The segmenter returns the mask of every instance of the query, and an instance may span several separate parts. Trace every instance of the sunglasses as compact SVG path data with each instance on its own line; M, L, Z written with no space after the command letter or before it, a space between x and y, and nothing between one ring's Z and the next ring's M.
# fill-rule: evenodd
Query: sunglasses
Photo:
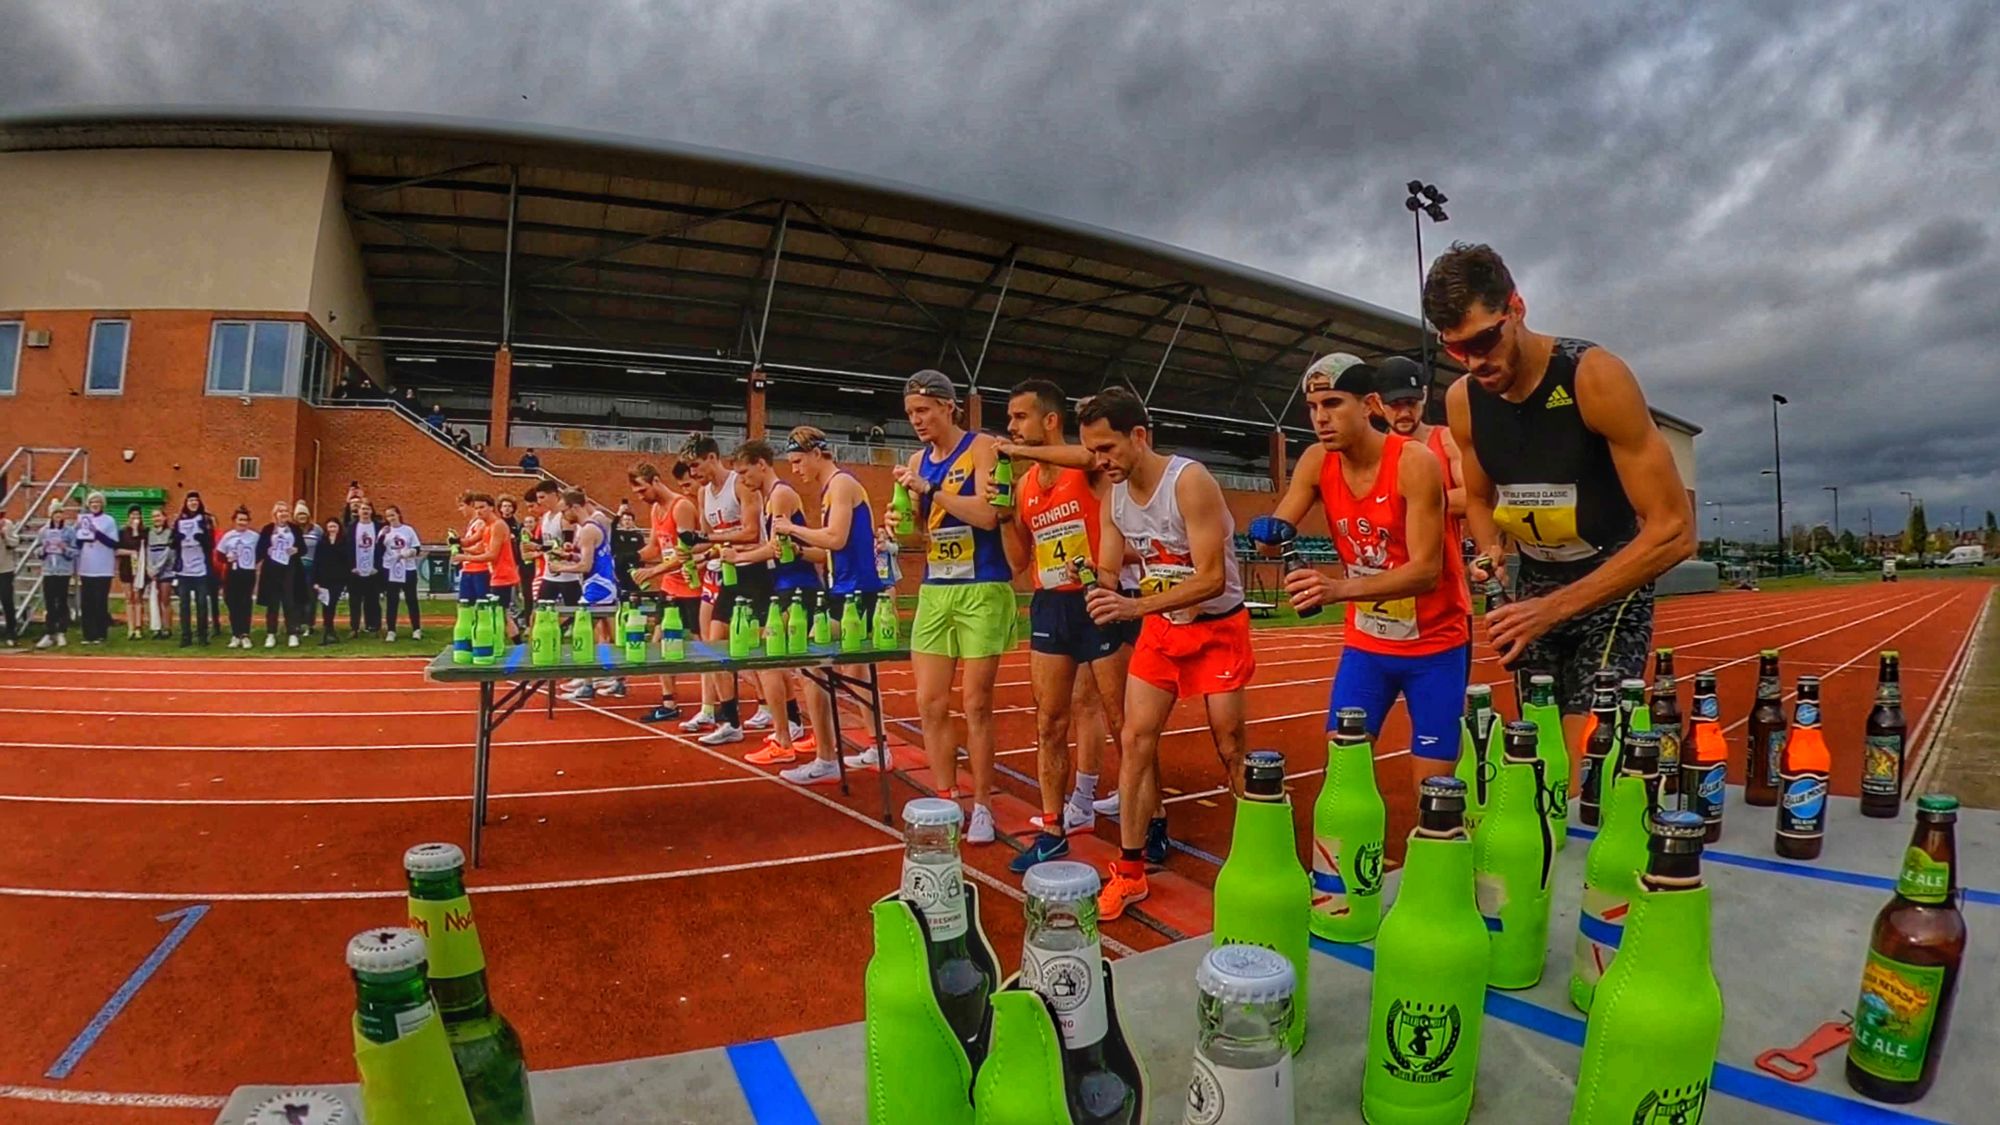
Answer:
M1445 340L1440 333L1439 342L1442 349L1447 355L1462 362L1471 358L1480 357L1490 353L1501 342L1510 314L1504 312L1500 320L1479 332L1458 341Z

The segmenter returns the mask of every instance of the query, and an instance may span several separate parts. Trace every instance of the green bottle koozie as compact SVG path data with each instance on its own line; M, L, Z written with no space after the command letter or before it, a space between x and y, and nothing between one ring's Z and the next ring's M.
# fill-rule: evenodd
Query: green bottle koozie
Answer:
M851 596L845 599L841 613L839 646L841 652L856 652L865 647L868 637L860 615L857 598Z
M1547 954L1553 866L1555 849L1548 822L1540 815L1541 758L1528 763L1503 759L1486 815L1474 837L1476 899L1492 942L1489 986L1500 989L1521 989L1533 986L1541 979Z
M974 1068L941 1010L932 987L923 927L911 905L893 894L873 904L874 951L866 967L864 986L865 1083L869 1122L936 1122L945 1125L970 1125L974 1117L970 1099ZM999 1020L997 995L994 1018Z
M781 604L775 594L770 600L763 624L763 637L766 654L773 656L784 656L789 653L787 632Z
M810 634L810 625L807 605L811 595L800 595L792 599L786 610L786 647L789 655L802 656L809 654Z
M874 608L872 626L874 647L878 650L893 650L900 645L900 628L893 590L884 590L879 594Z
M1350 944L1373 939L1381 921L1386 823L1386 808L1374 776L1372 741L1353 742L1329 740L1327 769L1313 815L1313 858L1310 933L1326 940Z
M1537 726L1537 753L1544 764L1544 812L1551 826L1556 848L1559 852L1566 846L1572 779L1571 761L1564 738L1559 707L1555 703L1539 704L1531 702L1523 708L1522 719Z
M669 604L664 608L662 626L662 655L664 659L675 660L685 657L684 624L681 619L678 606Z
M1622 942L1626 917L1647 861L1648 831L1645 822L1647 807L1644 781L1637 776L1619 775L1613 784L1612 799L1604 808L1602 824L1587 853L1585 879L1570 981L1571 1003L1581 1011L1590 1012L1596 986L1614 961Z
M752 634L754 627L751 623L750 608L747 602L739 600L733 605L729 627L728 646L730 659L743 659L749 656L752 650Z
M1463 820L1468 833L1475 832L1491 799L1493 783L1502 754L1501 729L1504 724L1499 720L1497 712L1487 711L1484 716L1488 729L1485 739L1476 739L1471 718L1463 715L1460 721L1461 747L1453 775L1466 784L1466 804Z
M472 663L477 666L490 666L496 663L496 647L498 639L495 634L493 615L487 606L474 606L471 637L472 649Z
M811 623L810 638L812 644L822 646L832 643L832 634L831 619L823 602L814 612ZM852 600L853 595L847 595L847 600Z
M578 606L573 614L570 634L571 650L571 662L580 665L593 665L596 653L593 613L588 607Z
M1236 943L1264 946L1291 959L1303 995L1308 970L1312 885L1298 857L1289 798L1262 800L1247 798L1237 800L1231 850L1214 883L1212 946ZM1306 1032L1307 1004L1295 1004L1287 1040L1294 1054L1302 1046Z
M1038 993L1023 986L1017 974L993 994L988 1051L978 1070L973 1089L974 1125L1065 1125L1073 1120L1068 1107L1062 1038L1056 1014ZM1111 1071L1126 1078L1136 1096L1130 1121L1137 1123L1149 1120L1147 1077L1118 1020L1115 980L1110 962L1103 961L1100 970L1106 1004L1105 1063Z
M1475 901L1472 841L1464 838L1432 838L1413 833L1409 840L1399 893L1378 930L1368 1026L1367 1061L1363 1076L1362 1113L1370 1125L1455 1125L1467 1119L1474 1094L1491 945Z
M543 605L536 608L530 632L530 655L532 665L539 667L551 666L560 662L562 638L558 618L550 607Z
M632 663L642 663L646 658L646 621L644 612L637 605L631 605L624 611L622 634L625 660Z
M473 645L472 640L473 626L476 610L474 603L468 600L459 600L457 607L456 618L453 631L452 658L454 664L471 664L473 657Z
M1722 996L1711 966L1711 892L1706 888L1637 891L1619 954L1598 983L1588 1021L1571 1118L1572 1125L1624 1125L1628 1122L1700 1122L1719 1048L1724 1013Z

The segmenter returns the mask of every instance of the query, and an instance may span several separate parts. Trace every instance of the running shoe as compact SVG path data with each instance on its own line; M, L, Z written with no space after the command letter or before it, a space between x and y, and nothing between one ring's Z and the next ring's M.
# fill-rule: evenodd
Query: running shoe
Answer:
M742 730L736 724L717 724L714 729L697 740L701 745L713 747L741 742L743 738Z
M1127 906L1145 900L1149 895L1150 889L1142 864L1127 864L1122 860L1113 863L1099 897L1099 921L1111 921L1120 918Z
M1069 854L1070 847L1066 836L1043 832L1036 835L1032 842L1009 863L1010 871L1016 874L1024 874L1032 867L1042 862L1059 859Z
M422 629L418 628L411 631L412 639L419 640L423 639L423 634Z
M857 754L843 756L843 763L848 770L879 769L881 765L881 760L877 746L871 746Z
M1109 796L1091 801L1092 809L1100 815L1116 816L1120 815L1120 793L1114 790Z
M393 630L387 630L383 638L385 643L394 643L397 639L397 633Z
M750 764L762 766L790 764L796 760L796 752L772 743L766 743L765 745L744 755L744 761Z
M570 691L582 686L590 681L585 678L573 678L564 681L559 685L561 691Z
M963 841L969 844L989 844L995 841L996 835L992 813L989 806L974 804Z
M300 643L300 637L296 634L290 634L287 640L287 646L293 648L299 647Z
M641 718L645 723L660 723L673 721L682 718L682 713L677 706L666 704L661 704Z
M1157 817L1148 822L1144 844L1144 854L1146 862L1155 866L1163 866L1167 861L1170 845L1167 829L1167 820L1163 817Z
M793 748L797 750L811 752L817 750L816 742L810 734L798 726L794 726L791 732ZM764 741L766 746L780 745L777 732L773 731L766 734Z
M580 687L561 693L560 698L566 701L575 702L590 702L596 698L597 692L595 685L587 682Z
M627 685L623 679L604 679L595 681L594 686L599 694L615 698L624 698L627 694Z
M782 780L798 785L810 785L834 783L839 780L840 770L834 761L812 758L802 765L781 771L779 775Z
M696 733L713 729L718 725L712 713L704 709L698 711L691 717L679 724L679 730L684 733Z
M1091 832L1094 828L1096 815L1087 804L1081 807L1072 801L1066 801L1063 807L1062 815L1064 835ZM1050 828L1044 815L1037 814L1029 819L1030 826L1045 833L1049 832Z
M264 647L268 649L276 647L277 642L277 638L276 634L267 634Z
M44 634L34 647L37 649L47 649L54 646L54 638L52 635Z
M774 726L774 717L768 708L761 707L742 724L744 730L749 731L771 730Z

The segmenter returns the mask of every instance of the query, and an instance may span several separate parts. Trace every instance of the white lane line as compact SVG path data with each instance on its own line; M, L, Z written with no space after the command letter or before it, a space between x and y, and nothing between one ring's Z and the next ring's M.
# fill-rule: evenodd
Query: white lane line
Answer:
M154 1093L93 1091L0 1084L0 1099L6 1099L47 1103L122 1108L187 1109L220 1109L228 1103L225 1096Z
M1948 597L1924 614L1885 637L1874 638L1855 655L1822 676L1822 680L1830 680L1833 675L1864 660L1950 605L1952 599ZM1913 608L1915 603L1904 603L1862 619L1866 621L1891 613ZM1726 735L1749 722L1747 715L1723 727ZM1794 643L1802 643L1842 630L1835 628ZM1725 667L1758 659L1755 654L1729 662ZM1781 702L1795 698L1796 690L1783 692Z
M453 742L382 745L314 744L252 746L248 745L196 746L177 744L83 745L77 743L0 741L0 749L69 750L91 752L135 751L144 752L172 752L265 753L338 751L345 752L445 750L465 750L472 746L470 738ZM600 737L494 741L495 749L513 747L641 741L643 737L632 735L612 735Z
M474 885L468 889L481 895L544 891L667 881L828 861L902 850L902 844L882 844L859 848L729 864L622 875L508 884ZM165 902L300 902L402 899L408 895L407 888L359 891L286 892L152 892L73 890L49 888L0 887L0 896L52 899Z
M1991 588L1987 587L1979 592L1980 608L1944 673L1946 680L1926 703L1924 710L1910 731L1911 760L1906 763L1905 773L1909 779L1908 792L1921 792L1931 779L1929 775L1940 767L1936 764L1949 758L1949 746L1943 754L1934 755L1930 752L1953 722L1960 691L1965 682L1963 674L1974 658L1987 615L1993 603ZM1926 729L1934 714L1937 718L1936 726Z
M453 693L470 695L474 689L472 684L422 684L414 686L273 688L267 687L195 687L151 685L117 686L106 685L42 684L25 685L0 682L0 690L19 692L81 692L104 693L135 692L170 698L185 695L226 695L239 699L249 696L292 695L376 695L422 693Z
M23 714L104 718L200 718L212 722L219 718L233 719L246 718L344 718L444 716L462 719L468 716L464 708L368 711L248 711L231 709L221 716L213 711L104 710L90 709L0 708L0 714ZM652 705L639 705L649 709Z
M455 794L361 797L270 798L133 798L68 795L0 794L0 802L88 805L149 806L331 806L470 802L471 793ZM493 801L538 798L554 798L665 791L749 782L755 779L744 777L728 777L692 781L529 791L491 792L488 798Z

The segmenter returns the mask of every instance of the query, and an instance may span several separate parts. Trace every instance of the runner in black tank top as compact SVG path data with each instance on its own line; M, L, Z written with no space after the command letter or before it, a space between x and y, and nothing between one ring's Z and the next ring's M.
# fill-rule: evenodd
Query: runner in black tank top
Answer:
M1624 677L1641 675L1652 632L1652 581L1693 552L1693 525L1686 491L1631 370L1616 356L1589 341L1536 334L1524 325L1525 305L1499 256L1488 247L1458 244L1432 264L1423 301L1447 353L1465 365L1469 373L1447 391L1447 412L1465 472L1467 530L1481 552L1499 560L1510 543L1520 562L1516 601L1487 613L1488 636L1506 668L1520 676L1537 670L1556 676L1568 743L1577 750L1592 672L1609 667Z

